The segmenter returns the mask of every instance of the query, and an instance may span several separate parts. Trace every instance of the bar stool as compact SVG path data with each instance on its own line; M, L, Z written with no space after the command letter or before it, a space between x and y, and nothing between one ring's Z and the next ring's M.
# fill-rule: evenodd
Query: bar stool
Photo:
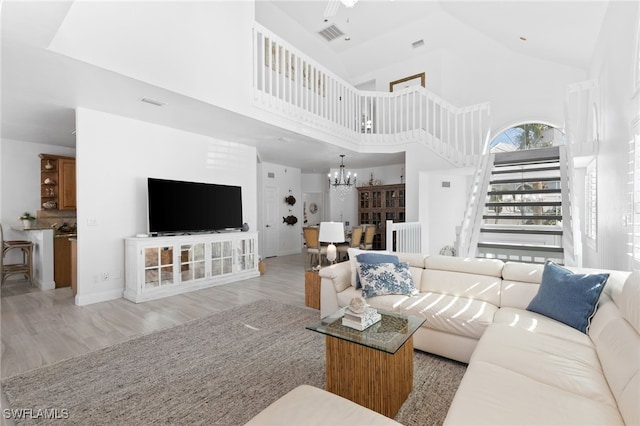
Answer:
M0 258L1 280L1 284L5 283L7 277L17 274L23 274L28 278L31 285L33 284L32 275L32 262L33 244L31 241L21 240L15 240L5 241L3 235L2 225L0 225L0 240L2 240L2 255ZM12 249L17 249L21 250L23 259L22 263L6 264L4 262L5 255Z

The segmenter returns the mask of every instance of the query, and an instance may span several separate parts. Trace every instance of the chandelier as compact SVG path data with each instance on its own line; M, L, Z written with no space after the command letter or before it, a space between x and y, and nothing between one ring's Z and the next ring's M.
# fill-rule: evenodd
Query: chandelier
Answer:
M330 172L328 175L328 180L330 185L335 190L339 191L342 199L343 199L346 192L352 188L356 183L356 173L353 174L353 181L352 179L351 172L346 172L344 164L344 159L345 155L341 153L341 164L338 171L334 172L333 180Z

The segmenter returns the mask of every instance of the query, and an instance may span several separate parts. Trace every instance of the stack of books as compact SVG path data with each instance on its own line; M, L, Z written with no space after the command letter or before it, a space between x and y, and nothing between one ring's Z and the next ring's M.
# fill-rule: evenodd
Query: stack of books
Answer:
M380 321L382 318L381 314L379 314L375 308L368 307L365 312L361 313L356 313L348 309L345 310L344 318L343 316L342 321L342 325L362 331L374 324Z

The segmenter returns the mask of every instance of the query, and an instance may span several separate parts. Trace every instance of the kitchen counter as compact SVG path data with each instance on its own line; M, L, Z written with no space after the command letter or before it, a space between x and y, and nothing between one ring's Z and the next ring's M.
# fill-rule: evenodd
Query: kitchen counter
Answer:
M35 225L31 227L17 226L12 226L11 229L22 233L26 236L20 238L33 242L35 247L33 258L33 276L34 284L42 290L49 290L55 288L54 273L54 247L53 243L55 230L51 226Z
M55 228L49 225L40 224L35 224L35 225L28 227L21 226L17 225L18 226L12 226L11 229L18 231L29 231L50 230L55 230Z

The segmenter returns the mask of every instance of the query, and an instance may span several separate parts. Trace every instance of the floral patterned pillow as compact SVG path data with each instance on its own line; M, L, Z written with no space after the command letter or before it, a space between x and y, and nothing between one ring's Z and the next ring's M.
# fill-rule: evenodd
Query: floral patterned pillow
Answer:
M387 295L391 294L412 296L418 294L409 268L408 263L380 263L374 264L358 263L358 271L362 285L362 296L366 298L382 295Z

